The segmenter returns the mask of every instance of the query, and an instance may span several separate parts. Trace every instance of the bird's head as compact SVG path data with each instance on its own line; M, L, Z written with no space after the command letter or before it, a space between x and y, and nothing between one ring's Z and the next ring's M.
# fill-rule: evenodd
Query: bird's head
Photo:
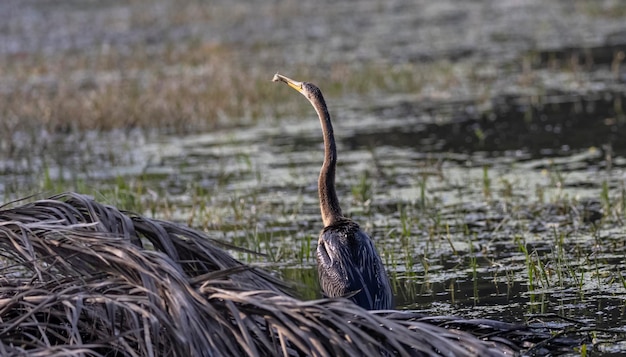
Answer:
M303 95L308 99L313 102L313 101L323 99L320 89L312 83L296 81L280 74L276 73L271 81L277 82L281 82L285 83Z

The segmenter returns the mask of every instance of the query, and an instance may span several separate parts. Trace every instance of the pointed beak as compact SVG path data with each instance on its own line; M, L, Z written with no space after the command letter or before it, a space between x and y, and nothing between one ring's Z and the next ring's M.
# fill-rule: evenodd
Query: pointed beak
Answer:
M277 81L283 82L290 86L292 88L303 94L303 82L296 81L280 74L276 73L271 81L275 82L279 82Z

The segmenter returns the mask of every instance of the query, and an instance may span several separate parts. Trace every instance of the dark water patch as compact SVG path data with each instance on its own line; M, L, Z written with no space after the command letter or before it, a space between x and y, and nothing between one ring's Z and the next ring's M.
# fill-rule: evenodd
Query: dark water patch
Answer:
M400 307L423 310L435 315L445 315L453 311L466 317L485 317L512 322L527 321L538 315L552 316L550 320L559 321L558 316L580 322L588 327L609 328L622 325L626 315L626 296L605 296L595 297L586 292L574 289L555 291L529 290L527 283L516 281L494 282L493 273L478 274L477 278L455 278L440 282L405 281L398 284L396 300Z
M607 329L622 325L626 318L626 295L604 293L593 294L573 288L541 290L531 290L526 282L507 279L504 275L500 278L494 276L493 272L479 273L476 277L457 277L433 282L431 278L426 276L409 279L400 277L393 282L395 293L395 301L399 309L418 310L433 316L455 315L470 318L488 318L510 322L537 322L603 329ZM282 276L294 282L294 287L301 296L311 299L321 298L315 267L290 267L280 269Z
M618 64L624 60L623 56L626 49L626 43L608 43L610 44L586 47L579 47L569 46L558 48L535 51L536 59L533 64L533 68L554 67L558 67L562 66L569 67L581 67L586 70L591 70L594 66L603 65L611 65Z
M280 269L281 275L289 281L293 283L294 288L302 298L311 299L317 299L322 297L316 269L309 266L301 267L303 266L291 266Z
M385 116L412 118L400 126L393 126L374 133L360 133L343 139L350 148L371 147L386 145L394 147L405 147L414 148L423 152L484 153L489 156L513 155L520 161L539 158L571 155L575 151L596 147L610 154L626 155L626 118L624 110L625 93L601 92L582 95L571 93L555 93L539 97L516 97L500 96L492 100L493 110L482 114L476 113L471 103L456 104L456 112L441 123L425 123L424 117L436 117L436 112L429 113L421 103L401 102L386 108L373 108L373 115L385 120ZM517 154L521 151L528 155ZM596 165L605 165L596 161Z

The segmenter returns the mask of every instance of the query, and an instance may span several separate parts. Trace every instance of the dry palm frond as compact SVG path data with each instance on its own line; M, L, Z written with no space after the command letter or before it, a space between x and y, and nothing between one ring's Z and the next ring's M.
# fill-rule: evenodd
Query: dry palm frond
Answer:
M343 299L303 302L291 296L286 285L266 272L243 264L234 259L204 234L178 224L145 218L97 203L85 196L70 193L16 207L0 210L0 272L0 355L57 356L267 356L281 355L347 356L377 353L402 356L497 356L514 353L515 346L492 341L483 341L457 329L445 329L417 319L412 315L366 311Z

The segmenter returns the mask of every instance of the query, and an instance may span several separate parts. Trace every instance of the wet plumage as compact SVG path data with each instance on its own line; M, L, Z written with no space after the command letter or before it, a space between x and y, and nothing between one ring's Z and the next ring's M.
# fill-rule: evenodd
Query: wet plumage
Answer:
M369 236L359 228L358 224L350 220L345 219L323 229L320 235L317 250L318 272L320 283L327 297L337 297L348 296L358 305L366 308L379 310L393 308L393 296L388 285L388 279L383 265Z

